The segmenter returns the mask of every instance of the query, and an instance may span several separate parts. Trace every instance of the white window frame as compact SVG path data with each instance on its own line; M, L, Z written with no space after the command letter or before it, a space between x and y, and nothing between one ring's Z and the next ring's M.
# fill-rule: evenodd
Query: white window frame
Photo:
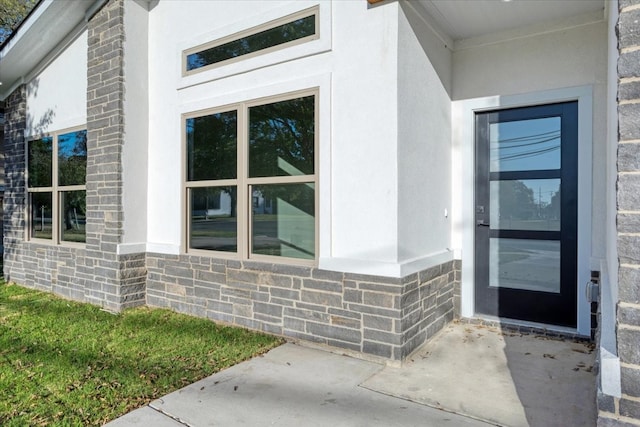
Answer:
M181 115L182 153L182 206L184 214L182 244L185 252L191 254L229 259L246 260L295 265L316 266L319 256L319 202L320 198L319 177L319 130L320 88L316 87L282 94L259 98L222 106L185 113ZM314 95L314 120L315 124L314 137L314 174L308 175L262 177L249 178L248 173L248 140L249 108L257 106L289 100ZM269 255L251 254L251 223L253 212L253 197L251 187L255 185L268 184L293 184L296 183L312 183L314 187L314 260ZM188 119L225 112L237 110L237 176L233 179L187 181L187 158L186 123ZM190 229L191 211L190 188L217 187L219 186L235 186L237 193L237 252L216 251L190 248Z

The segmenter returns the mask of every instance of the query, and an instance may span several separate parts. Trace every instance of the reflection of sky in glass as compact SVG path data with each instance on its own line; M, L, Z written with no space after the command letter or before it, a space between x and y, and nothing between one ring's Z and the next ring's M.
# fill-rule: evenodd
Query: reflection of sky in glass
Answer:
M82 131L74 132L58 136L58 154L60 158L68 158L76 156L82 157L86 157L86 131Z
M491 171L543 170L552 169L559 169L561 165L560 139L561 125L560 116L540 119L494 123L490 124L490 151Z

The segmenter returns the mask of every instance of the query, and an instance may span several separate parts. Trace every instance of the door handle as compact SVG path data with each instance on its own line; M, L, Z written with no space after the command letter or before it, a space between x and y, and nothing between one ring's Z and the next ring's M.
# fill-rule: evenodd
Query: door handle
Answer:
M482 220L477 220L476 224L477 226L490 227L490 224L488 223L486 223Z

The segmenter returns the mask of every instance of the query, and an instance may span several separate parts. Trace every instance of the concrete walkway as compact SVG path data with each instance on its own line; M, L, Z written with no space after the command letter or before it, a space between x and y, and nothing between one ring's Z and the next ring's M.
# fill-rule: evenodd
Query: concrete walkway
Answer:
M107 426L264 426L489 426L595 426L595 377L592 371L594 357L588 344L550 339L533 334L525 335L483 326L454 323L420 349L401 367L388 366L288 343L264 355L232 367L157 400L112 422Z
M470 416L503 426L517 427L596 426L596 379L593 371L594 355L590 343L555 339L540 335L505 331L492 327L454 322L446 327L443 332L421 348L400 368L388 367L361 384L369 389Z
M487 427L486 423L359 387L361 383L383 369L383 365L286 343L265 355L237 365L161 398L108 424L109 427L138 426L176 427L185 425L194 426L364 426L416 426Z

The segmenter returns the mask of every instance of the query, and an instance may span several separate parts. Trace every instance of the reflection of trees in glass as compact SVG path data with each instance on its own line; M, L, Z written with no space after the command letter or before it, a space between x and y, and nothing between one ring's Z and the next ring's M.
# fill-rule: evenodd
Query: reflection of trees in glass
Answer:
M86 224L86 191L82 190L77 191L72 191L62 192L62 199L64 214L64 228L62 234L62 240L66 241L85 242L86 238L85 226Z
M546 207L547 218L551 219L560 220L561 205L560 207L561 201L561 193L560 186L558 186L558 190L552 195L550 202Z
M194 181L228 179L235 179L237 175L237 111L231 111L187 119L186 123L187 141L187 181ZM237 199L235 187L209 187L197 190L198 198L205 197L205 202L211 198L219 197L221 190L231 196L231 207L230 216L235 217Z
M199 68L258 51L316 34L315 33L315 15L298 19L288 23L251 35L220 45L187 56L187 71Z
M83 130L63 135L58 136L58 185L62 186L73 185L84 185L86 181L87 149L87 130Z
M58 136L58 186L83 185L86 183L87 151L87 134L86 130L83 130ZM69 231L74 229L78 229L78 215L84 217L86 206L86 191L71 191L64 193L64 218L65 230Z
M52 195L49 191L42 193L31 193L31 214L32 218L31 227L32 237L48 239L52 239Z
M52 158L53 140L50 136L44 138L35 140L28 142L28 170L29 178L28 183L29 187L52 187Z
M231 111L187 119L186 123L188 160L187 169L187 180L192 181L226 179L235 179L237 174L237 111Z
M524 220L534 218L537 208L534 198L533 190L520 181L516 180L506 180L500 182L499 191L500 211L501 219L513 219Z
M314 173L315 109L314 95L295 99L252 107L249 111L249 177L259 177L298 175L309 175Z

